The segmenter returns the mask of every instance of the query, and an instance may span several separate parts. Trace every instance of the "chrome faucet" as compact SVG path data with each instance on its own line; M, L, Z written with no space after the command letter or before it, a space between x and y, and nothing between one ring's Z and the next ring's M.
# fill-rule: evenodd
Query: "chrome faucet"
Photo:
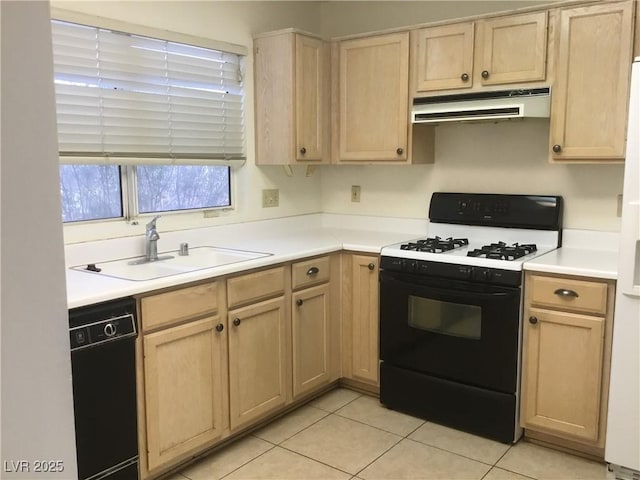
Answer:
M158 260L157 245L157 241L160 237L157 231L156 226L156 220L161 216L155 216L150 222L146 224L145 243L145 258L146 262Z

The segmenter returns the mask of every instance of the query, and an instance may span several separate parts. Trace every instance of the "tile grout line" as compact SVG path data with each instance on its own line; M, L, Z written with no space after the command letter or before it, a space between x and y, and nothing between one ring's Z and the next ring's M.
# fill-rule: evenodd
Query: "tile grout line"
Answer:
M257 459L261 457L272 450L278 446L268 441L266 442L272 445L271 447L260 454L244 463L226 474L219 478L218 480L221 480L228 477L230 475L236 471L240 469Z
M275 443L271 441L256 435L257 432L250 434L255 437L273 444L277 446L281 446L281 444L292 438L302 432L308 429L319 422L323 420L332 414L332 413L326 411L321 409L317 409L325 414L320 418L298 431L292 435L284 439L278 443ZM273 422L274 423L285 418L286 416L278 419ZM266 428L272 424L267 424L262 428ZM312 407L315 408L317 407Z

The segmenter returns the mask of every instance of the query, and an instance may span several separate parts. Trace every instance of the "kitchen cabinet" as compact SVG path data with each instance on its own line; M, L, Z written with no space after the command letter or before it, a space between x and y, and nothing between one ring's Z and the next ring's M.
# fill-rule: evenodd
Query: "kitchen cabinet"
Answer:
M344 269L343 302L343 376L359 384L374 388L375 392L379 387L379 351L378 347L379 317L379 309L378 305L379 293L378 277L379 273L379 257L373 255L345 253L343 257Z
M404 32L341 41L337 46L337 130L335 150L336 163L355 162L376 162L407 163L408 158L409 105L408 90L409 34Z
M545 81L546 75L547 29L547 11L510 15L471 22L429 27L412 32L413 72L414 93L448 90L469 89L480 87Z
M524 338L521 425L527 430L526 435L563 446L595 455L602 455L605 438L614 290L613 283L605 280L545 275L527 272L525 279L525 295Z
M331 278L331 257L325 256L292 264L292 287L294 291L292 295L292 375L294 400L329 383L336 378L332 369L332 355L340 353L333 348L331 310L332 296L329 282Z
M632 53L634 2L601 3L559 10L557 32L556 80L553 85L550 126L550 159L554 162L587 162L620 161L624 159L627 112Z
M293 164L317 164L328 163L330 159L330 137L329 46L321 39L287 30L264 35L254 39L254 69L256 161L256 165Z
M236 431L263 417L290 402L290 351L289 344L290 340L289 311L286 304L290 294L286 294L286 271L284 266L235 277L227 281L229 312L228 310L229 397L231 430Z
M139 441L141 453L141 469L145 478L147 472L169 466L189 454L212 444L224 437L228 431L226 321L216 311L218 304L218 285L214 282L163 293L142 298L140 302L141 320L145 334L140 339L143 355L143 388L139 388Z

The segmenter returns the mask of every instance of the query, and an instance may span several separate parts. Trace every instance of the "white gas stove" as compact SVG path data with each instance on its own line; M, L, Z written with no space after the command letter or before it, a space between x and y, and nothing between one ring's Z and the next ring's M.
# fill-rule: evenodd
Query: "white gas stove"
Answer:
M560 232L556 231L492 227L430 223L428 229L428 237L422 237L387 246L382 249L381 255L408 259L429 261L518 271L522 270L524 262L540 256L557 248L560 240Z

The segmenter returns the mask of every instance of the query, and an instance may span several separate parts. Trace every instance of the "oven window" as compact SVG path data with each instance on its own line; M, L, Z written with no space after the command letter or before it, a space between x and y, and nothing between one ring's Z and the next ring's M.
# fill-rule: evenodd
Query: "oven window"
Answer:
M481 339L481 307L473 305L460 304L440 301L409 295L408 322L410 327L441 334L477 340Z

